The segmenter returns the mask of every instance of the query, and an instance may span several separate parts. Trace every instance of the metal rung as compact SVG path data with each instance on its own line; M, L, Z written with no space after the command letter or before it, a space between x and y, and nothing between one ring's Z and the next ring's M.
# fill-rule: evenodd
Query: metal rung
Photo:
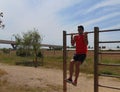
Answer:
M120 64L110 64L102 63L97 64L99 65L110 66L120 66Z
M120 29L111 29L109 30L101 30L98 32L109 32L116 31L120 31Z
M99 43L120 43L120 41L99 41Z
M111 29L109 30L101 30L98 32L107 32L116 31L120 31L120 29ZM65 34L68 35L75 35L79 33L67 33L69 34ZM94 33L94 31L89 31L91 32L87 32L90 33Z
M99 52L99 54L120 54L120 52Z
M120 76L112 75L103 74L99 74L99 76L109 77L120 78Z
M120 52L99 52L99 54L120 54Z
M80 33L67 33L69 34L65 34L68 35L75 35ZM87 32L88 34L93 33L95 32L93 31L89 31L91 32Z
M113 89L120 90L120 88L113 87L107 86L99 85L97 86L108 88Z

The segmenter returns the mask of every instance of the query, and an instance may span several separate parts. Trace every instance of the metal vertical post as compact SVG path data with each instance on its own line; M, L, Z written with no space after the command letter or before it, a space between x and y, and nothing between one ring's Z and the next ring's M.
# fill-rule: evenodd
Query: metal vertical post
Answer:
M66 31L63 31L63 92L67 92L67 84L65 80L66 80L67 74L67 67L66 54L67 56L66 51Z
M98 27L94 27L94 92L98 92L98 66L99 56L98 52L99 54L99 28Z

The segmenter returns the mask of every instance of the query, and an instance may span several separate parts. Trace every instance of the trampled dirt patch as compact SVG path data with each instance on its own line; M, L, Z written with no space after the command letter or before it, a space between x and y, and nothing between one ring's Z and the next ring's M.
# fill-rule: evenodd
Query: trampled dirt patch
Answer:
M7 83L8 81L11 86L24 86L36 88L44 88L49 86L50 88L51 86L51 90L48 91L50 92L64 92L62 91L63 79L63 74L62 70L48 69L39 67L39 68L30 67L18 66L13 66L2 64L0 64L0 69L4 70L8 73L0 78L3 79L7 79ZM67 92L93 92L93 77L92 75L80 74L77 87L74 86L70 84L67 85ZM119 79L111 78L100 78L100 83L103 84L116 87L120 87L120 81ZM119 90L113 90L106 88L100 88L100 92L119 92ZM44 92L48 92L46 91L41 91Z

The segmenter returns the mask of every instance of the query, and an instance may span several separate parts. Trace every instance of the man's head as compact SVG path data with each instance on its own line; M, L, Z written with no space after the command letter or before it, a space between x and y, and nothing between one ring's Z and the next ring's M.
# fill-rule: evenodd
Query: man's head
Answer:
M79 34L83 34L84 30L84 28L81 24L79 27L78 25L78 32Z

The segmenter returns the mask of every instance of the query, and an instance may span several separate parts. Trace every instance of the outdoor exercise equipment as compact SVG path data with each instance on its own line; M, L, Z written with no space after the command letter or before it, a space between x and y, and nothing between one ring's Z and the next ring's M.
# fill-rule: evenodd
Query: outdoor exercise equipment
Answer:
M116 29L104 30L99 30L99 27L94 27L94 31L88 32L88 34L93 33L94 35L94 92L99 92L99 91L98 87L102 87L109 88L113 89L120 90L120 88L110 87L111 86L106 86L99 84L99 76L111 77L120 78L120 76L115 76L109 75L99 74L98 66L120 66L120 64L110 64L100 63L99 60L99 54L110 54L108 53L100 52L99 48L99 44L102 43L120 43L120 41L100 41L99 38L99 33L102 32L111 32L116 31L114 32L119 31L120 31L120 29ZM63 31L63 92L67 92L67 85L66 81L67 75L67 36L71 35L75 35L79 33L68 33L65 31ZM111 54L115 54L114 51L113 53L109 53ZM120 54L119 52L116 54Z

